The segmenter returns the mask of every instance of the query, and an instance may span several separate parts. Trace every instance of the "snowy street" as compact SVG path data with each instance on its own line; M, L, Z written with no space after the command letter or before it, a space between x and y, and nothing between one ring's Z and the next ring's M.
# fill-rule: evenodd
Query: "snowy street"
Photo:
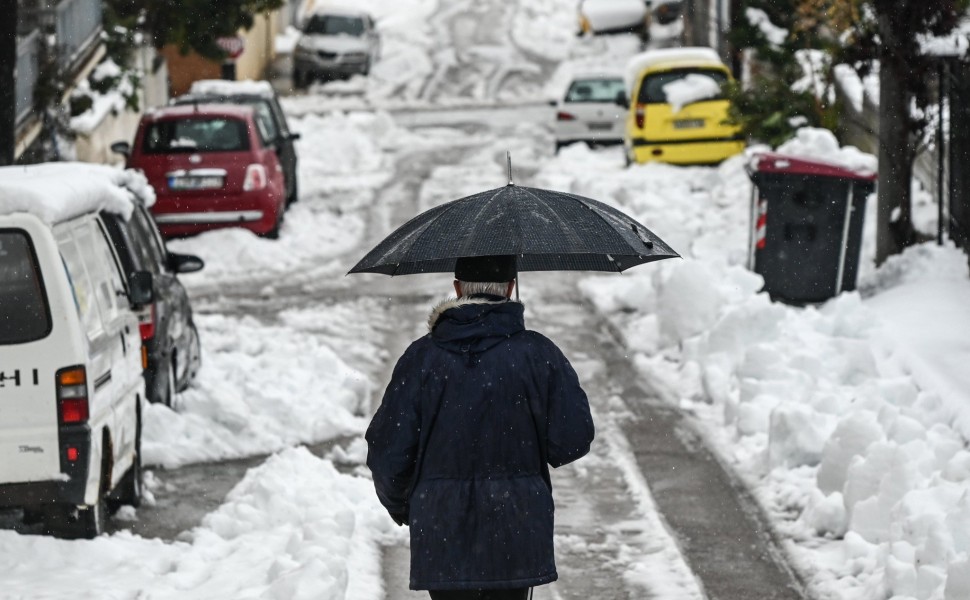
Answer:
M630 213L670 244L684 258L643 265L623 273L524 272L519 281L527 328L542 332L564 350L589 397L597 432L590 455L553 471L557 582L535 588L536 600L723 600L967 600L970 596L970 377L967 372L970 288L965 255L955 248L923 244L875 269L871 220L865 233L859 289L817 306L798 308L771 302L747 265L751 188L743 155L708 168L625 164L623 150L573 144L556 153L550 95L570 72L597 64L616 65L642 48L635 36L576 37L574 0L459 2L365 0L383 29L382 58L368 77L312 85L303 93L289 89L289 57L280 58L271 78L298 139L300 198L286 213L278 241L227 228L167 243L170 250L201 256L206 269L180 277L190 294L202 345L202 370L173 408L146 404L144 418L145 503L123 507L97 539L68 541L43 536L16 511L0 511L0 599L123 598L400 600L428 597L408 589L410 554L407 529L394 524L375 496L363 437L401 353L426 332L430 309L453 293L451 275L344 275L370 248L414 215L442 203L506 184L506 151L511 153L515 183L585 195ZM673 33L655 25L651 47L670 45ZM838 154L821 136L796 142Z

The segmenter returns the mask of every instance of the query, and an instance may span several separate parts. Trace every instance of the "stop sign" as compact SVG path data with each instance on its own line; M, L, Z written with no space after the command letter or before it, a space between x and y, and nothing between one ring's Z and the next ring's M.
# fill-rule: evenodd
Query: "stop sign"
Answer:
M221 37L216 40L217 45L228 54L228 58L235 59L239 57L243 52L245 48L244 39L238 36L234 36L230 37Z

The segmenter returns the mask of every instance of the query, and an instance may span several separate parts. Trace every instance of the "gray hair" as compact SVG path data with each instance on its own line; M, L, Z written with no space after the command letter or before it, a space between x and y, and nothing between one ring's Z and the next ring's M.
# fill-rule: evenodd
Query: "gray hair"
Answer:
M509 282L469 282L459 281L459 286L463 296L471 296L477 294L487 294L505 297L508 290L508 286Z

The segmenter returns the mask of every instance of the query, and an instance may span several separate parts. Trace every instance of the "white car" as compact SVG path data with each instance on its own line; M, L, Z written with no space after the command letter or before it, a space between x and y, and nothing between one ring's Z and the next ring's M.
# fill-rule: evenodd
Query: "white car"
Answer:
M581 0L578 7L580 34L590 34L633 33L637 34L644 40L649 39L651 18L651 0Z
M616 101L624 93L625 85L622 76L618 74L591 73L586 75L577 75L572 78L563 97L550 103L556 110L554 133L557 151L564 146L578 142L585 142L592 145L622 144L625 128L626 109Z
M293 59L293 82L296 87L305 87L312 79L328 79L340 76L368 75L373 64L378 60L380 53L380 38L372 18L368 13L357 9L328 7L311 14L302 25L302 34L294 50Z
M95 537L104 530L108 509L123 504L138 505L141 497L140 446L142 403L146 396L141 335L136 311L152 302L152 278L148 272L124 274L102 219L102 211L131 215L131 188L152 194L142 175L96 165L62 163L27 167L0 168L0 508L22 508L26 519L42 521L46 531L66 537Z

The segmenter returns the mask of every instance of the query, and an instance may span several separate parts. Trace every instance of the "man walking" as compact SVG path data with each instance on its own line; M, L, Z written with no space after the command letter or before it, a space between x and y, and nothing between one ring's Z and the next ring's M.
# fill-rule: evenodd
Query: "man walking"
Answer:
M458 259L455 270L457 299L446 301L434 309L429 320L430 333L414 342L397 363L382 402L367 431L368 459L379 499L397 523L409 525L411 537L411 589L429 590L432 600L525 600L529 588L557 580L553 549L553 503L549 470L574 461L587 454L595 432L586 396L571 365L559 349L546 337L524 328L523 305L510 299L516 281L515 258L509 255Z

